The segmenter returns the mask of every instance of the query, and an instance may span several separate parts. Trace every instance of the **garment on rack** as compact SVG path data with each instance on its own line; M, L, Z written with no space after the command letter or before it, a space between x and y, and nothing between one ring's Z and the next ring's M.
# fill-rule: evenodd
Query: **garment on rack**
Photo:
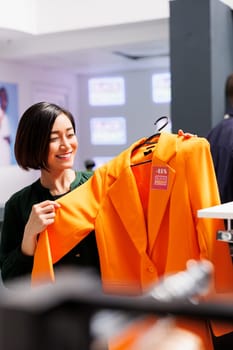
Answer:
M174 315L167 316L157 320L153 317L149 317L144 312L139 317L123 311L109 310L105 311L97 311L91 322L92 335L95 340L101 339L107 343L111 344L111 350L123 350L128 349L135 350L143 349L147 350L152 349L187 349L204 350L200 337L193 333L176 327ZM153 287L147 296L152 296L158 302L163 302L163 305L181 303L181 305L185 303L187 307L191 305L190 300L196 300L196 305L198 298L210 291L211 285L211 279L213 272L213 266L208 260L196 261L188 261L186 270L177 273L162 277ZM172 337L172 334L178 336Z
M210 131L207 136L207 140L209 141L217 179L218 183L221 200L222 203L226 203L233 200L233 184L232 180L233 172L233 117L233 111L231 110L227 117L222 120L212 129Z
M111 350L172 350L206 350L200 337L191 332L178 327L173 319L169 320L169 318L165 319L160 319L156 321L152 318L147 318L147 320L139 320L130 326L126 327L118 336L112 338L110 345Z
M145 138L139 140L106 164L96 170L92 178L77 189L57 201L62 205L57 212L55 222L51 225L40 235L34 259L34 266L32 276L33 283L37 282L39 278L49 278L49 271L53 273L52 264L56 262L91 231L95 229L100 261L103 286L106 292L133 293L142 293L157 281L158 277L185 269L187 259L208 259L213 263L215 270L215 286L217 293L232 290L233 282L232 267L228 244L216 241L216 231L224 226L222 220L215 220L198 218L196 214L198 209L220 204L218 189L208 142L205 138L193 137L187 140L177 135L163 132L160 136L156 145L148 155L144 155L146 145L141 147L136 147L145 142ZM195 329L200 331L202 338L206 340L207 349L211 349L208 342L210 336L207 324L200 328L199 322L192 322L191 329ZM132 165L151 159L151 162L137 166Z

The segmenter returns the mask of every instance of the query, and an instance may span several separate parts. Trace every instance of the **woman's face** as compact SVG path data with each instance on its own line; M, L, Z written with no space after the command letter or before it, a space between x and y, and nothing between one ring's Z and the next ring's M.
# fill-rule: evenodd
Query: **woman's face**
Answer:
M55 120L51 131L50 138L49 150L48 159L48 165L50 170L62 170L74 167L73 166L74 160L78 147L78 143L76 135L75 135L73 127L70 120L65 114L61 113Z

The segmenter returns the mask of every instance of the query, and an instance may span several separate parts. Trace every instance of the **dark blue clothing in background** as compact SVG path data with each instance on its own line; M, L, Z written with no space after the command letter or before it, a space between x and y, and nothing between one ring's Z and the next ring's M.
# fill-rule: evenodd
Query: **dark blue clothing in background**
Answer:
M221 202L224 203L233 201L233 110L229 109L224 117L224 119L217 124L209 133L207 136L209 142L217 179L220 194ZM233 350L233 332L230 333L219 337L213 336L214 350ZM233 244L230 242L231 255L233 260Z
M220 194L221 202L224 203L228 202L233 201L233 112L227 114L222 121L217 124L209 133L207 136L207 138L210 144L210 147L215 169Z

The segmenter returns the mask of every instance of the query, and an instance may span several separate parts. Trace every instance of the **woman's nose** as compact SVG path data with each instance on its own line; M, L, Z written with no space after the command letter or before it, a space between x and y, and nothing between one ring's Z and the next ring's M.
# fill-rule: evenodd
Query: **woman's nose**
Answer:
M64 147L65 148L69 147L70 143L69 145L69 140L65 137L63 138L62 138L60 143L60 147Z

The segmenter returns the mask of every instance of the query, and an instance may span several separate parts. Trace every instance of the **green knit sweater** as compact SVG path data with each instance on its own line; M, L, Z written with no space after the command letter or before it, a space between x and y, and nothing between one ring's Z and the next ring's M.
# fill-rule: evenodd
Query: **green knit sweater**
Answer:
M30 275L33 267L33 257L24 255L21 250L21 244L25 226L27 222L33 205L46 200L53 200L58 199L50 194L49 190L43 187L38 179L37 181L15 193L10 198L5 204L0 246L0 264L2 279L4 283L17 277ZM80 267L89 267L99 272L99 260L94 230L74 248L58 262L55 264L55 268L62 265L70 265ZM92 176L93 172L81 171L76 172L76 179L71 183L70 190L72 190L84 183Z

